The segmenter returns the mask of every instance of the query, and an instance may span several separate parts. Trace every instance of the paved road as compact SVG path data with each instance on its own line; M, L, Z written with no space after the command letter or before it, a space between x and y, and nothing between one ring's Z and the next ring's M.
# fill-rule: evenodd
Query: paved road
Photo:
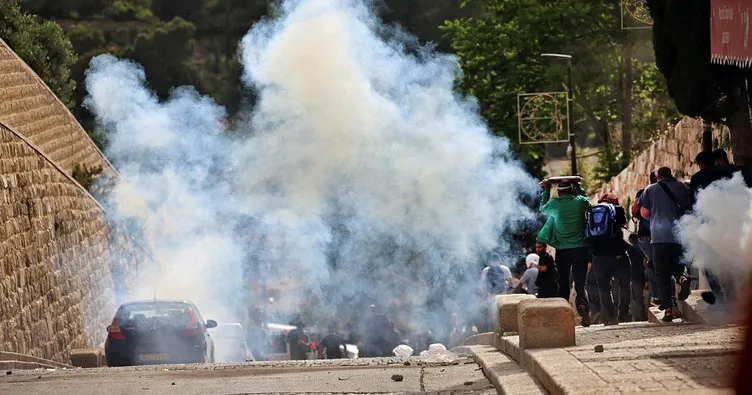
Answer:
M58 370L13 371L0 377L0 394L7 394L162 394L226 394L259 393L426 393L496 394L495 390L474 361L468 358L452 364L428 364L414 359L407 363L390 359L373 359L280 363L254 363L234 365L177 365L146 367ZM402 375L403 381L393 381L392 375Z

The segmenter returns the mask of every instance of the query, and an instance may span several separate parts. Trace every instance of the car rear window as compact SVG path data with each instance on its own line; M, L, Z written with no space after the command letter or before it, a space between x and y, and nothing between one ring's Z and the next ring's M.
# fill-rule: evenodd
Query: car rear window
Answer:
M117 315L119 320L129 322L150 319L161 319L184 320L188 317L189 311L193 310L191 306L185 303L173 302L162 302L158 303L154 303L134 304L122 306Z

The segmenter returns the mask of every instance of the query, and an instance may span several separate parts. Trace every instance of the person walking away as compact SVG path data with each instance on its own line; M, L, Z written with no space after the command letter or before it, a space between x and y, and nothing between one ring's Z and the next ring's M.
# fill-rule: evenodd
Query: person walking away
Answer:
M716 149L711 153L713 162L713 166L720 172L723 178L731 178L735 172L740 171L740 169L730 163L728 156L725 150L721 149Z
M555 262L559 276L559 295L569 302L570 290L570 273L573 275L576 295L575 302L576 310L582 319L581 324L586 327L590 326L589 307L588 301L585 291L588 257L588 247L584 240L585 214L591 204L585 192L577 182L562 181L556 188L559 197L551 199L551 191L552 185L547 179L541 183L544 189L540 202L540 212L548 217L547 221L551 221L538 233L538 240L544 242L548 241L556 250Z
M535 283L538 290L537 294L538 298L553 298L559 296L558 285L559 279L555 264L554 259L547 251L547 245L540 242L536 244L535 253L539 257L538 264L538 271Z
M300 320L296 320L290 324L296 326L296 328L289 331L287 335L287 339L290 351L290 360L307 360L307 354L311 349L308 336L304 333L305 324Z
M523 287L527 294L537 295L538 289L536 283L539 272L538 266L540 258L538 255L533 253L528 255L526 258L526 263L528 268L523 274L518 285L517 286L514 293L522 293Z
M709 152L704 151L697 154L695 161L700 170L693 174L690 181L690 188L692 207L697 202L697 195L701 190L706 188L716 181L733 176L733 171L731 171L725 151L721 150L717 157ZM706 267L703 270L711 290L710 295L704 293L703 297L706 301L711 300L714 305L716 301L730 303L734 293L733 279L729 279L709 266L713 264L720 265L717 261L722 259L720 255L716 254L716 259L711 262L705 262ZM708 247L708 251L713 250Z
M691 281L686 267L681 261L683 252L674 231L674 223L689 210L691 201L690 191L684 184L676 180L668 167L662 167L657 170L657 183L646 188L640 198L640 212L642 217L650 220L651 234L651 243L656 274L657 285L659 289L660 307L665 310L663 320L669 322L681 316L676 300L677 296L675 289L671 289L671 275L673 274L681 289L678 295L679 300L686 300L690 293Z
M586 240L591 244L593 253L592 263L596 278L599 297L602 309L604 325L614 325L620 322L632 321L629 312L630 281L629 264L624 246L622 227L626 226L626 218L625 211L619 204L618 199L615 195L608 193L600 197L597 204L589 209L587 218L586 235ZM616 278L618 286L618 313L616 308L612 291L612 278Z
M646 306L644 298L644 294L646 282L646 273L647 259L639 247L639 242L637 234L631 233L628 238L628 242L625 242L625 248L630 261L631 287L631 301L630 310L634 321L647 321L647 316Z
M347 358L346 344L342 336L338 334L336 325L330 325L328 329L328 334L320 341L320 346L327 359L340 359Z

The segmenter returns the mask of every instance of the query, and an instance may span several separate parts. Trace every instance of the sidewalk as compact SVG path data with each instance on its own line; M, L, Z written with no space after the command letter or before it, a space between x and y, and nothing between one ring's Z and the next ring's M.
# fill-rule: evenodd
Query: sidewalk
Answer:
M600 325L584 328L578 327L576 332L577 346L560 349L529 350L521 353L518 346L520 339L516 336L504 337L504 352L522 365L550 394L626 394L652 392L665 393L729 393L726 378L732 374L732 364L742 345L743 329L739 327L684 324L662 325L643 323L631 323L607 327Z

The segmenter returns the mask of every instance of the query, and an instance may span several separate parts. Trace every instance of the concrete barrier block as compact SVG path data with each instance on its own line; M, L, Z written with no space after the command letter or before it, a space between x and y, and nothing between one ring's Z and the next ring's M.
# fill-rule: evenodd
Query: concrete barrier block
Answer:
M519 303L518 312L519 340L521 349L550 348L556 348L574 346L575 342L574 311L570 304L562 298L545 298L547 299L524 300Z
M97 349L73 349L70 355L71 363L74 367L89 368L94 368L102 366L101 364L102 358L101 354L101 350Z
M521 294L511 294L507 295L500 295L496 296L494 301L496 308L492 310L495 312L494 320L495 326L495 333L497 336L501 336L505 333L514 332L518 332L518 306L521 301L526 300L533 300L537 299L535 295Z

